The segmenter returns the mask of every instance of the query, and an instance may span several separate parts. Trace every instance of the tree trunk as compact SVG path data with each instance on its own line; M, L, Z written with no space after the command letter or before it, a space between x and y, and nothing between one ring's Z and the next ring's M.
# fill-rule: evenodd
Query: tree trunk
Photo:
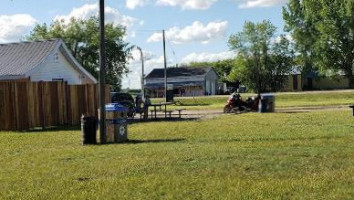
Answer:
M353 73L352 65L348 64L350 65L346 65L345 70L346 75L345 76L347 77L348 81L348 86L350 89L354 89L354 86Z
M350 89L354 89L354 84L353 75L351 71L350 73L349 73L346 75L348 80L349 87Z

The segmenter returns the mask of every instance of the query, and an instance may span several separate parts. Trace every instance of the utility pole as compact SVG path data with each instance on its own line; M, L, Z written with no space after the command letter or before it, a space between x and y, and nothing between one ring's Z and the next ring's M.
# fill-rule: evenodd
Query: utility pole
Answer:
M260 60L257 61L258 67L258 96L260 99L261 95L261 90L262 86L261 82L262 84L261 77L261 73L262 75L261 71L261 67Z
M100 44L99 59L100 63L99 82L99 93L100 113L100 141L102 144L106 143L106 128L105 123L106 119L105 110L105 76L106 72L105 68L106 64L105 37L105 31L104 4L104 0L100 0L99 3L99 9L100 39Z
M163 35L163 45L164 61L164 82L165 84L164 83L165 87L165 102L167 102L167 67L166 56L165 41L165 30L162 31Z

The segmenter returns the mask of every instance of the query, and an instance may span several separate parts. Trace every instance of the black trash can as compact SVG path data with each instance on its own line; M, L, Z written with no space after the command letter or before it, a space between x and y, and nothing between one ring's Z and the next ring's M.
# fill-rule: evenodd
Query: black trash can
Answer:
M97 119L96 117L86 116L82 115L81 120L81 121L82 141L83 145L88 144L96 144L97 142L96 138L97 124Z
M260 100L259 103L259 111L260 113L269 112L275 112L275 96L271 94L266 94L262 95Z
M265 99L261 98L259 102L259 112L262 113L267 112L268 100L269 99Z

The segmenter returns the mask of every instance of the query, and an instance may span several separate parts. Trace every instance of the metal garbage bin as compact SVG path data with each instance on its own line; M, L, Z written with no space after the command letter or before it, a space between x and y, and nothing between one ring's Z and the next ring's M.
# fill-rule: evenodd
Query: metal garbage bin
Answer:
M106 134L107 142L111 143L115 142L116 143L124 142L128 140L127 133L127 108L122 105L118 103L112 103L110 104L106 104L105 108L106 110Z
M81 120L82 141L82 143L83 145L88 144L96 144L97 142L96 136L97 126L97 118L95 117L82 115Z
M173 102L174 96L173 84L167 84L167 88L166 99L167 102Z
M271 94L263 94L265 95L261 95L261 98L259 102L259 111L260 113L269 112L274 112L275 110L275 96Z

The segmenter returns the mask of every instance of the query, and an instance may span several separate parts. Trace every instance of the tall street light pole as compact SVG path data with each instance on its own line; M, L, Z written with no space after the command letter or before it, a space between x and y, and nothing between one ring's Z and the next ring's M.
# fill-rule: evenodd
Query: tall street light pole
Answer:
M99 81L99 92L100 112L100 141L102 144L106 143L106 128L105 123L106 119L105 110L105 76L106 72L105 68L106 64L106 60L105 39L105 31L104 4L104 0L100 0L99 3L99 15L100 35L100 43L99 60L100 64Z
M140 51L141 62L142 66L141 82L141 91L142 89L141 93L143 100L145 97L144 82L144 60L143 53L142 49L138 46L135 47Z

